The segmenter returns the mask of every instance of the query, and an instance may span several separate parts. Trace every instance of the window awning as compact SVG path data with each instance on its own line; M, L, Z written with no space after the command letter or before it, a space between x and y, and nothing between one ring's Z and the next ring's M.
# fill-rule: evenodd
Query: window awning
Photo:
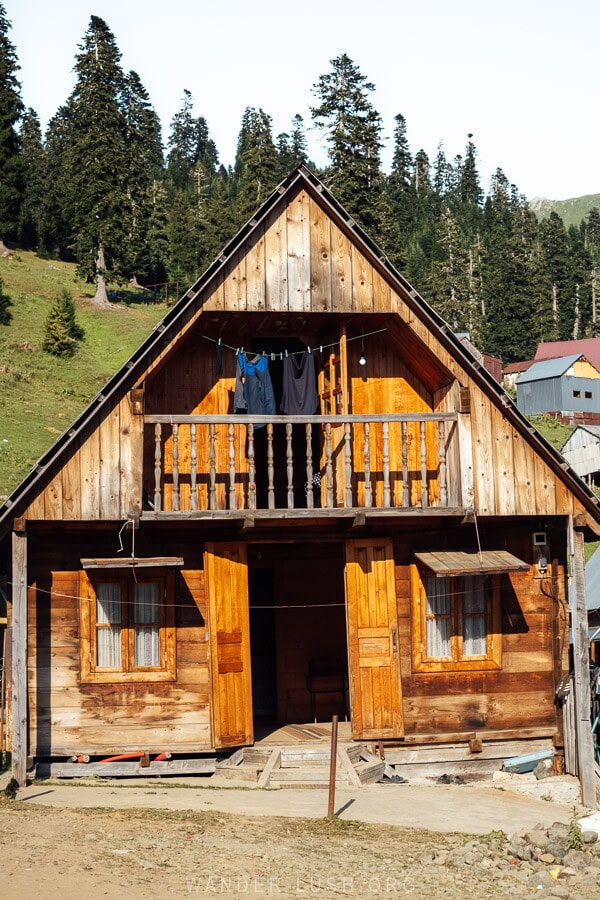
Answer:
M529 571L530 565L504 550L491 551L487 550L480 552L444 551L415 553L416 559L433 572L436 577L450 577L465 574L496 574L517 571Z
M119 557L115 558L93 558L80 560L83 570L108 568L121 569L135 567L133 568L183 567L185 559L177 557L152 557L148 558L130 557Z

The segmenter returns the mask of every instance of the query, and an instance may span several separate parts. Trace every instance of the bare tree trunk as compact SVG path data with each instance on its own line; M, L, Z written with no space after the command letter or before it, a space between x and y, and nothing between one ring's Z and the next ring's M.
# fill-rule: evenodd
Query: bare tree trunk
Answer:
M105 260L103 246L99 243L98 254L96 260L96 293L92 301L96 305L102 307L110 307L111 305L108 296L105 275Z

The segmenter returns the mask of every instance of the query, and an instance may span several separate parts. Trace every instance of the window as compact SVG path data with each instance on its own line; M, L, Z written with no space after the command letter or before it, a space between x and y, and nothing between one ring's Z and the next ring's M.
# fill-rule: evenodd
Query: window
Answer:
M581 395L581 391L579 390L573 390L573 397L576 399L580 399Z
M156 575L97 574L82 572L80 580L80 634L81 678L82 682L167 681L175 680L175 640L172 573Z
M411 571L413 633L413 671L443 671L493 669L501 667L500 596L499 575L464 574L458 577L437 577L412 564Z
M592 399L592 391L584 391L584 398L587 399Z

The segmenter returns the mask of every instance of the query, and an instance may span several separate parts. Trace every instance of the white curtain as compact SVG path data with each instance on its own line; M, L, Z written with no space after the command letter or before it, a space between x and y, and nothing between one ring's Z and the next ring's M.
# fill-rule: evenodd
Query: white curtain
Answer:
M485 656L487 651L486 640L486 608L484 580L482 576L465 576L464 580L463 619L463 657L480 656Z
M450 636L451 632L451 613L450 580L445 578L426 577L427 608L426 629L426 638L427 656L433 658L451 658Z
M135 585L134 602L135 650L135 667L158 667L160 663L160 585L156 583L139 583Z
M122 664L121 647L121 587L119 583L102 583L96 587L96 625L97 645L97 658L96 663L97 667L120 668Z

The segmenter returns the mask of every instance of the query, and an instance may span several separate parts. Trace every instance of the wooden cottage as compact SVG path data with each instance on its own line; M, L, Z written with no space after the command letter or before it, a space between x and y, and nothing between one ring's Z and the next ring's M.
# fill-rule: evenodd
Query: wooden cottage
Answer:
M570 552L579 573L584 529L600 530L600 515L595 497L525 420L493 378L481 367L313 174L302 166L285 180L0 509L0 567L11 586L13 765L22 782L27 760L163 751L183 756L253 744L257 726L348 716L354 740L385 740L409 747L471 741L473 751L490 742L533 739L560 742L561 726L553 695L565 665L565 573ZM236 373L249 360L268 368L277 410L235 412ZM280 413L290 357L314 374L312 411Z

